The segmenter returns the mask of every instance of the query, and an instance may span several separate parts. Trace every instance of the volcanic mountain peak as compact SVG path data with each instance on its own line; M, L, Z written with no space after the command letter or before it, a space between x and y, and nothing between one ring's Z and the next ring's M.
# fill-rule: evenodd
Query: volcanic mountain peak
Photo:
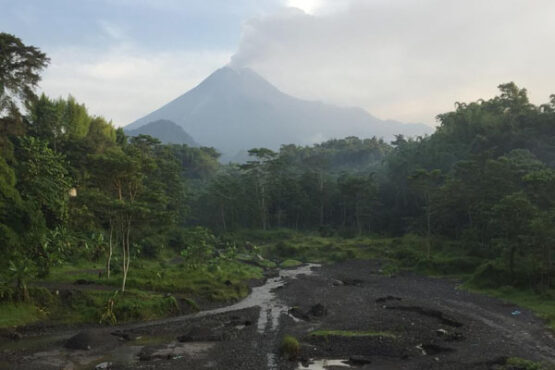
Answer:
M197 86L164 106L127 126L127 130L135 129L151 122L163 119L172 121L181 127L203 146L213 146L223 153L225 158L252 147L266 147L277 150L282 144L312 144L316 140L339 138L349 136L370 137L375 136L390 140L398 133L407 136L424 135L432 132L432 128L422 124L404 124L393 121L382 121L360 108L344 108L317 102L302 100L283 93L270 83L251 69L224 67L214 72Z

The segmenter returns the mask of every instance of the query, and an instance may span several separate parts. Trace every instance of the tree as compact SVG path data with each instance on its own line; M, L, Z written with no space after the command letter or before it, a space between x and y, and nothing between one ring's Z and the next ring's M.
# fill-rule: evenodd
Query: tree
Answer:
M240 167L247 174L252 177L254 185L258 208L259 219L263 230L265 230L269 227L268 222L268 208L267 204L268 200L267 186L269 179L269 170L268 166L269 162L275 158L277 154L271 150L266 148L257 148L249 150L249 155L255 157L257 160L250 161Z
M353 217L354 219L358 234L361 236L364 222L370 232L370 220L373 203L375 199L377 191L373 173L367 176L358 176L346 174L338 179L338 183L343 205L343 225L345 225L349 216Z
M501 242L508 254L509 268L510 273L513 274L515 269L515 257L517 252L521 251L530 233L529 228L531 221L537 213L537 210L522 191L504 197L493 209L491 224L496 232L497 240Z
M432 194L437 190L441 180L441 170L436 170L428 171L421 169L412 173L409 178L411 187L417 192L424 202L424 208L426 223L427 254L427 258L430 258L431 254L432 214L433 216L432 202Z
M12 144L9 137L23 135L25 129L23 119L20 112L20 106L27 106L35 97L34 90L40 80L39 72L48 64L49 60L44 53L32 46L26 46L18 37L5 33L0 33L0 155L7 159L11 159Z
M18 38L12 35L5 33L0 33L0 118L8 111L15 112L14 108L19 104L24 105L35 98L34 90L37 86L40 79L39 72L47 66L49 58L36 47L26 45Z

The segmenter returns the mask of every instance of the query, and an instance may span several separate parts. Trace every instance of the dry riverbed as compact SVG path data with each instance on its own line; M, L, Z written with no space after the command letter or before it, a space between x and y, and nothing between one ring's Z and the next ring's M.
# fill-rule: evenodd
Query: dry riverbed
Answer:
M495 299L458 290L456 282L404 273L390 278L381 274L379 261L351 261L328 266L305 266L285 271L253 290L249 297L233 306L155 322L120 326L112 328L53 331L43 334L30 332L18 341L2 340L0 348L0 369L91 369L98 368L129 369L332 369L501 369L511 356L555 365L555 340L542 321L528 311ZM294 336L301 344L294 360L278 351L284 335Z

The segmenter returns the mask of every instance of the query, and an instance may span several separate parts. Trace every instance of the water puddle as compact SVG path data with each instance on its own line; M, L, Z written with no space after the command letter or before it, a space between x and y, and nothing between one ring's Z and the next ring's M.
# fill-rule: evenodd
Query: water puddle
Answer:
M349 364L349 360L345 359L344 360L340 359L321 359L317 360L310 360L306 367L303 363L298 365L297 370L325 370L331 367L338 367L351 368L353 367Z

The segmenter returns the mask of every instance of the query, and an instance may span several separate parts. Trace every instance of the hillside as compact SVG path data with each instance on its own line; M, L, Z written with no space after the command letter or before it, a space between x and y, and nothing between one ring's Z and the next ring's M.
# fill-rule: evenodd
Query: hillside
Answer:
M148 123L135 129L124 129L124 130L128 136L148 135L158 139L165 144L186 144L194 147L199 146L195 141L182 127L171 121L162 119Z

